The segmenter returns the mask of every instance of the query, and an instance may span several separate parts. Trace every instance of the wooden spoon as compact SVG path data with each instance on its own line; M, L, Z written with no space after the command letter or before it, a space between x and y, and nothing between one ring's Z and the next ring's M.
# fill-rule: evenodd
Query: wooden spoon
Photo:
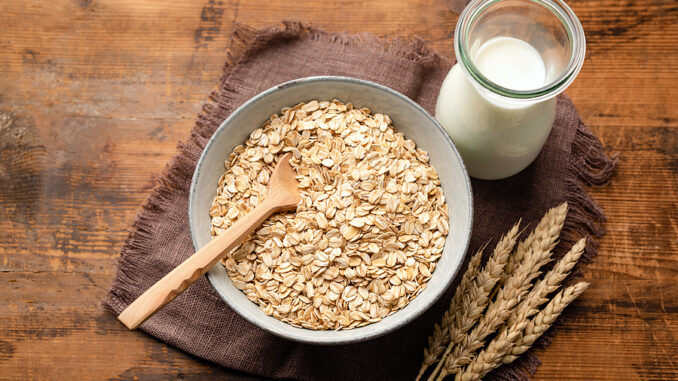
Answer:
M289 162L292 154L288 153L281 158L270 178L268 186L268 195L254 210L239 219L218 237L214 239L166 275L146 291L125 309L117 318L130 329L134 329L182 292L205 273L274 213L295 208L301 199L298 189L298 184L295 178L296 174Z

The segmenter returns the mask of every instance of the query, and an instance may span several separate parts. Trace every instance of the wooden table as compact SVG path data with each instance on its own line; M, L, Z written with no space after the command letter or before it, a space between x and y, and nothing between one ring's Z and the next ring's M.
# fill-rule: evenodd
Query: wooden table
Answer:
M180 140L186 138L198 111L220 75L231 30L236 20L259 28L286 19L308 20L327 30L367 31L386 38L402 35L418 35L444 54L453 56L452 34L463 0L342 1L134 0L1 0L0 5L0 309L0 378L21 379L143 378L250 379L192 357L139 332L129 332L99 305L114 275L117 255L135 214ZM567 320L550 347L539 354L543 361L537 379L678 379L678 154L678 3L672 0L571 0L571 4L584 26L588 40L586 61L580 76L568 90L583 118L611 150L622 153L617 173L609 186L590 190L608 214L608 234L600 242L600 254L583 274L593 285L568 312Z

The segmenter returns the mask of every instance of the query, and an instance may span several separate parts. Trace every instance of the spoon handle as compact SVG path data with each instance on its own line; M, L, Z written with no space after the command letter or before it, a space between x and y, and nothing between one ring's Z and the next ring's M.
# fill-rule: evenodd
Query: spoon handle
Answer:
M272 214L281 208L276 202L277 197L268 197L252 211L238 220L219 236L211 241L175 268L147 290L132 303L118 316L118 320L131 330L136 328L157 311L173 299L204 274L251 233Z

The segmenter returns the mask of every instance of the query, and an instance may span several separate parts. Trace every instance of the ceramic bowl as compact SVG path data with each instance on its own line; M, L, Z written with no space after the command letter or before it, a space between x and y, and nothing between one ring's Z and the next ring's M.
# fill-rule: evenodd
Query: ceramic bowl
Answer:
M210 217L208 212L216 194L218 180L224 171L224 163L235 146L243 143L254 129L259 128L269 116L279 112L283 107L292 106L305 101L338 99L345 103L351 102L357 107L368 107L375 113L382 113L390 116L396 129L415 141L418 146L429 153L430 162L437 171L448 203L450 232L446 240L442 256L424 291L410 302L407 306L378 322L354 329L316 331L292 326L265 314L239 290L233 286L224 267L217 263L207 274L208 279L229 307L253 324L271 333L293 341L324 345L352 343L371 339L393 331L407 324L425 311L442 295L458 272L465 256L472 226L472 198L470 182L461 158L449 137L433 117L407 97L389 88L367 81L344 77L309 77L288 82L269 89L252 98L232 113L221 125L207 144L198 163L192 180L189 203L190 232L196 251L210 241Z

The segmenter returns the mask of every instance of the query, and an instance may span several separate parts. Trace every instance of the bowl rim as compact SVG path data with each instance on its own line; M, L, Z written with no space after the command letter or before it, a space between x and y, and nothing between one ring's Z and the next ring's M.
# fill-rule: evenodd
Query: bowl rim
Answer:
M222 292L211 278L209 271L205 274L210 284L220 297L235 313L260 329L282 338L297 342L320 345L340 345L368 341L395 331L412 322L433 306L442 296L459 274L468 255L474 215L474 204L470 178L462 158L452 140L439 122L417 103L403 94L391 88L371 81L345 76L310 76L284 82L261 92L246 101L238 107L223 121L212 135L202 151L193 174L189 194L188 206L189 228L192 244L195 251L199 250L197 243L197 234L194 229L193 208L193 201L197 191L196 186L203 160L210 149L219 136L225 132L225 127L237 116L262 99L277 91L287 88L299 86L309 83L329 81L351 83L372 87L390 94L408 103L433 123L454 153L461 167L469 201L468 208L469 224L464 240L463 253L456 268L444 285L413 313L403 319L397 320L383 329L362 335L356 335L345 338L333 338L331 334L332 330L322 331L330 334L328 338L319 340L278 331L262 325L257 321L241 313L236 306ZM361 327L350 329L356 333ZM303 328L295 327L299 329L308 330Z

